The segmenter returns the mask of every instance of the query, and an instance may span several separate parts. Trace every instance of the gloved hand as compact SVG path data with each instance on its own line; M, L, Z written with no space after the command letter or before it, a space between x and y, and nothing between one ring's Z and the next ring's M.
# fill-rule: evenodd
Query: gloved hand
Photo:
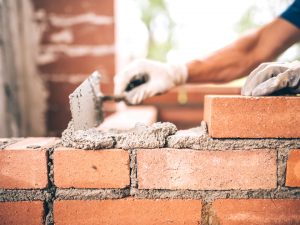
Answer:
M137 104L141 102L145 99L152 96L163 93L174 87L185 83L188 76L187 67L182 64L168 64L150 60L143 59L141 60L136 60L130 64L123 70L114 77L114 81L115 87L114 91L115 95L124 95L128 103L133 104ZM147 82L139 86L138 86L127 92L125 90L129 83L137 76L142 74L145 74L147 77Z
M246 81L246 82L241 91L241 95L254 96L262 96L269 95L275 92L279 91L283 89L289 93L300 93L300 61L295 61L290 63L279 63L275 62L267 63L263 63L250 73Z

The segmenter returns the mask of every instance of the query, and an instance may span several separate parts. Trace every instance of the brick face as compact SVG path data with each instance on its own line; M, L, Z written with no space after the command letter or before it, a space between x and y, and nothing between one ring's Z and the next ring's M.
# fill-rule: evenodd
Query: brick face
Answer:
M6 149L0 151L0 188L13 189L24 189L39 188L43 188L47 187L47 167L46 150L40 148L50 147L55 142L55 138L28 138L14 144L10 145L5 148Z
M292 150L289 154L287 163L286 186L293 187L300 187L300 149L296 150Z
M55 201L54 206L54 219L56 225L65 225L69 224L86 225L101 225L126 225L130 224L141 225L160 225L164 224L181 225L181 224L196 225L200 225L201 205L200 200L174 200L176 199L168 200L123 199L119 200L84 201Z
M236 200L238 199L228 199L224 200L218 200L213 203L213 211L215 215L213 218L213 224L226 225L247 225L251 224L268 225L293 225L300 224L300 200L296 200L254 199Z
M54 179L56 187L69 188L73 187L78 188L123 188L129 185L130 181L129 172L129 156L127 151L121 150L95 150L97 151L89 150L90 151L75 149L59 148L54 150Z
M43 202L39 202L35 201L33 202L0 202L0 224L3 225L42 225L43 223Z
M241 151L237 150L215 151L199 151L184 149L152 149L148 150L144 149L137 152L138 174L138 184L140 189L189 189L196 190L200 189L209 190L244 189L269 189L276 188L276 150L261 150Z
M73 1L65 0L61 0L54 3L52 2L54 1L42 0L32 0L36 9L44 9L49 13L61 14L72 15L87 13L88 12L95 13L108 16L112 16L114 13L114 1L110 0L72 0Z
M279 138L300 138L300 117L298 112L300 112L300 97L256 97L234 96L205 96L205 107L204 120L207 122L210 136L217 138Z

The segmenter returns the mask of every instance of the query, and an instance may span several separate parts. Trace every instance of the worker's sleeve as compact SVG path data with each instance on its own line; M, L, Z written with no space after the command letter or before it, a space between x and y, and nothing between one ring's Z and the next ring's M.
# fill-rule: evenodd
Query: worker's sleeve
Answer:
M300 0L296 0L279 16L282 18L288 21L293 24L297 27L300 28Z

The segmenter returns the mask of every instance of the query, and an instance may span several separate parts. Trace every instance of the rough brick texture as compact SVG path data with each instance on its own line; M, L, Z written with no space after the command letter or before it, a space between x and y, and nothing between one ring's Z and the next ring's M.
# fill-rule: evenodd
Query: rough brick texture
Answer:
M204 120L208 123L209 136L217 138L275 138L279 137L284 138L300 138L300 118L299 114L300 110L300 97L256 97L234 96L224 96L210 95L205 97L205 107Z
M138 225L159 225L166 224L182 225L180 224L196 225L200 225L201 205L200 200L149 200L123 199L121 200L84 201L55 201L54 206L54 216L56 225L65 225L69 224L86 225L116 225L114 224L123 225L133 224Z
M213 210L215 215L213 219L213 224L226 225L247 225L251 224L264 225L293 225L300 224L300 200L286 200L264 199L247 199L243 200L229 199L224 200L218 200L213 203Z
M179 149L152 149L148 150L138 150L137 154L138 172L138 180L139 188L144 189L191 189L196 190L200 189L211 190L238 189L271 189L276 187L276 150L263 150L241 151L237 150L217 151L198 151Z
M0 202L0 224L3 225L42 225L43 223L43 202L34 201L32 202Z
M85 13L89 12L94 13L99 13L102 15L109 15L107 16L113 15L113 1L109 0L103 0L99 1L95 0L72 0L71 4L69 0L62 0L58 1L54 5L53 1L43 0L32 0L36 9L45 9L50 13L60 14L73 15Z
M62 148L57 148L54 153L54 178L56 186L63 188L68 188L72 187L79 188L123 188L129 185L130 181L129 172L129 156L127 151L114 149L115 150L103 150L99 151L88 150L90 151L76 149Z
M55 138L28 138L8 146L4 150L0 150L0 188L13 189L22 189L41 188L45 188L47 185L47 166L46 151L44 148L52 146L55 142Z
M292 150L289 154L287 164L286 185L286 186L293 187L300 187L300 149L297 150Z

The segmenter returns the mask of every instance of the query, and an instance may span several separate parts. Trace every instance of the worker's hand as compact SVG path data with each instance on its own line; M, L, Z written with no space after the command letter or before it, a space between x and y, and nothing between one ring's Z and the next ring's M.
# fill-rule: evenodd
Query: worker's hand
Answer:
M262 96L269 95L275 92L279 91L283 89L289 93L300 93L300 61L296 61L289 63L264 63L259 66L253 71L250 74L247 79L245 84L242 89L241 94L249 96Z
M152 96L163 93L174 87L185 83L188 75L186 66L178 64L167 64L155 61L142 59L144 60L137 60L128 65L128 66L114 77L115 91L114 89L115 95L121 95L125 96L126 101L131 104L137 104L141 102L145 99ZM146 83L140 85L127 92L126 89L129 83L133 80L140 75L146 75Z

